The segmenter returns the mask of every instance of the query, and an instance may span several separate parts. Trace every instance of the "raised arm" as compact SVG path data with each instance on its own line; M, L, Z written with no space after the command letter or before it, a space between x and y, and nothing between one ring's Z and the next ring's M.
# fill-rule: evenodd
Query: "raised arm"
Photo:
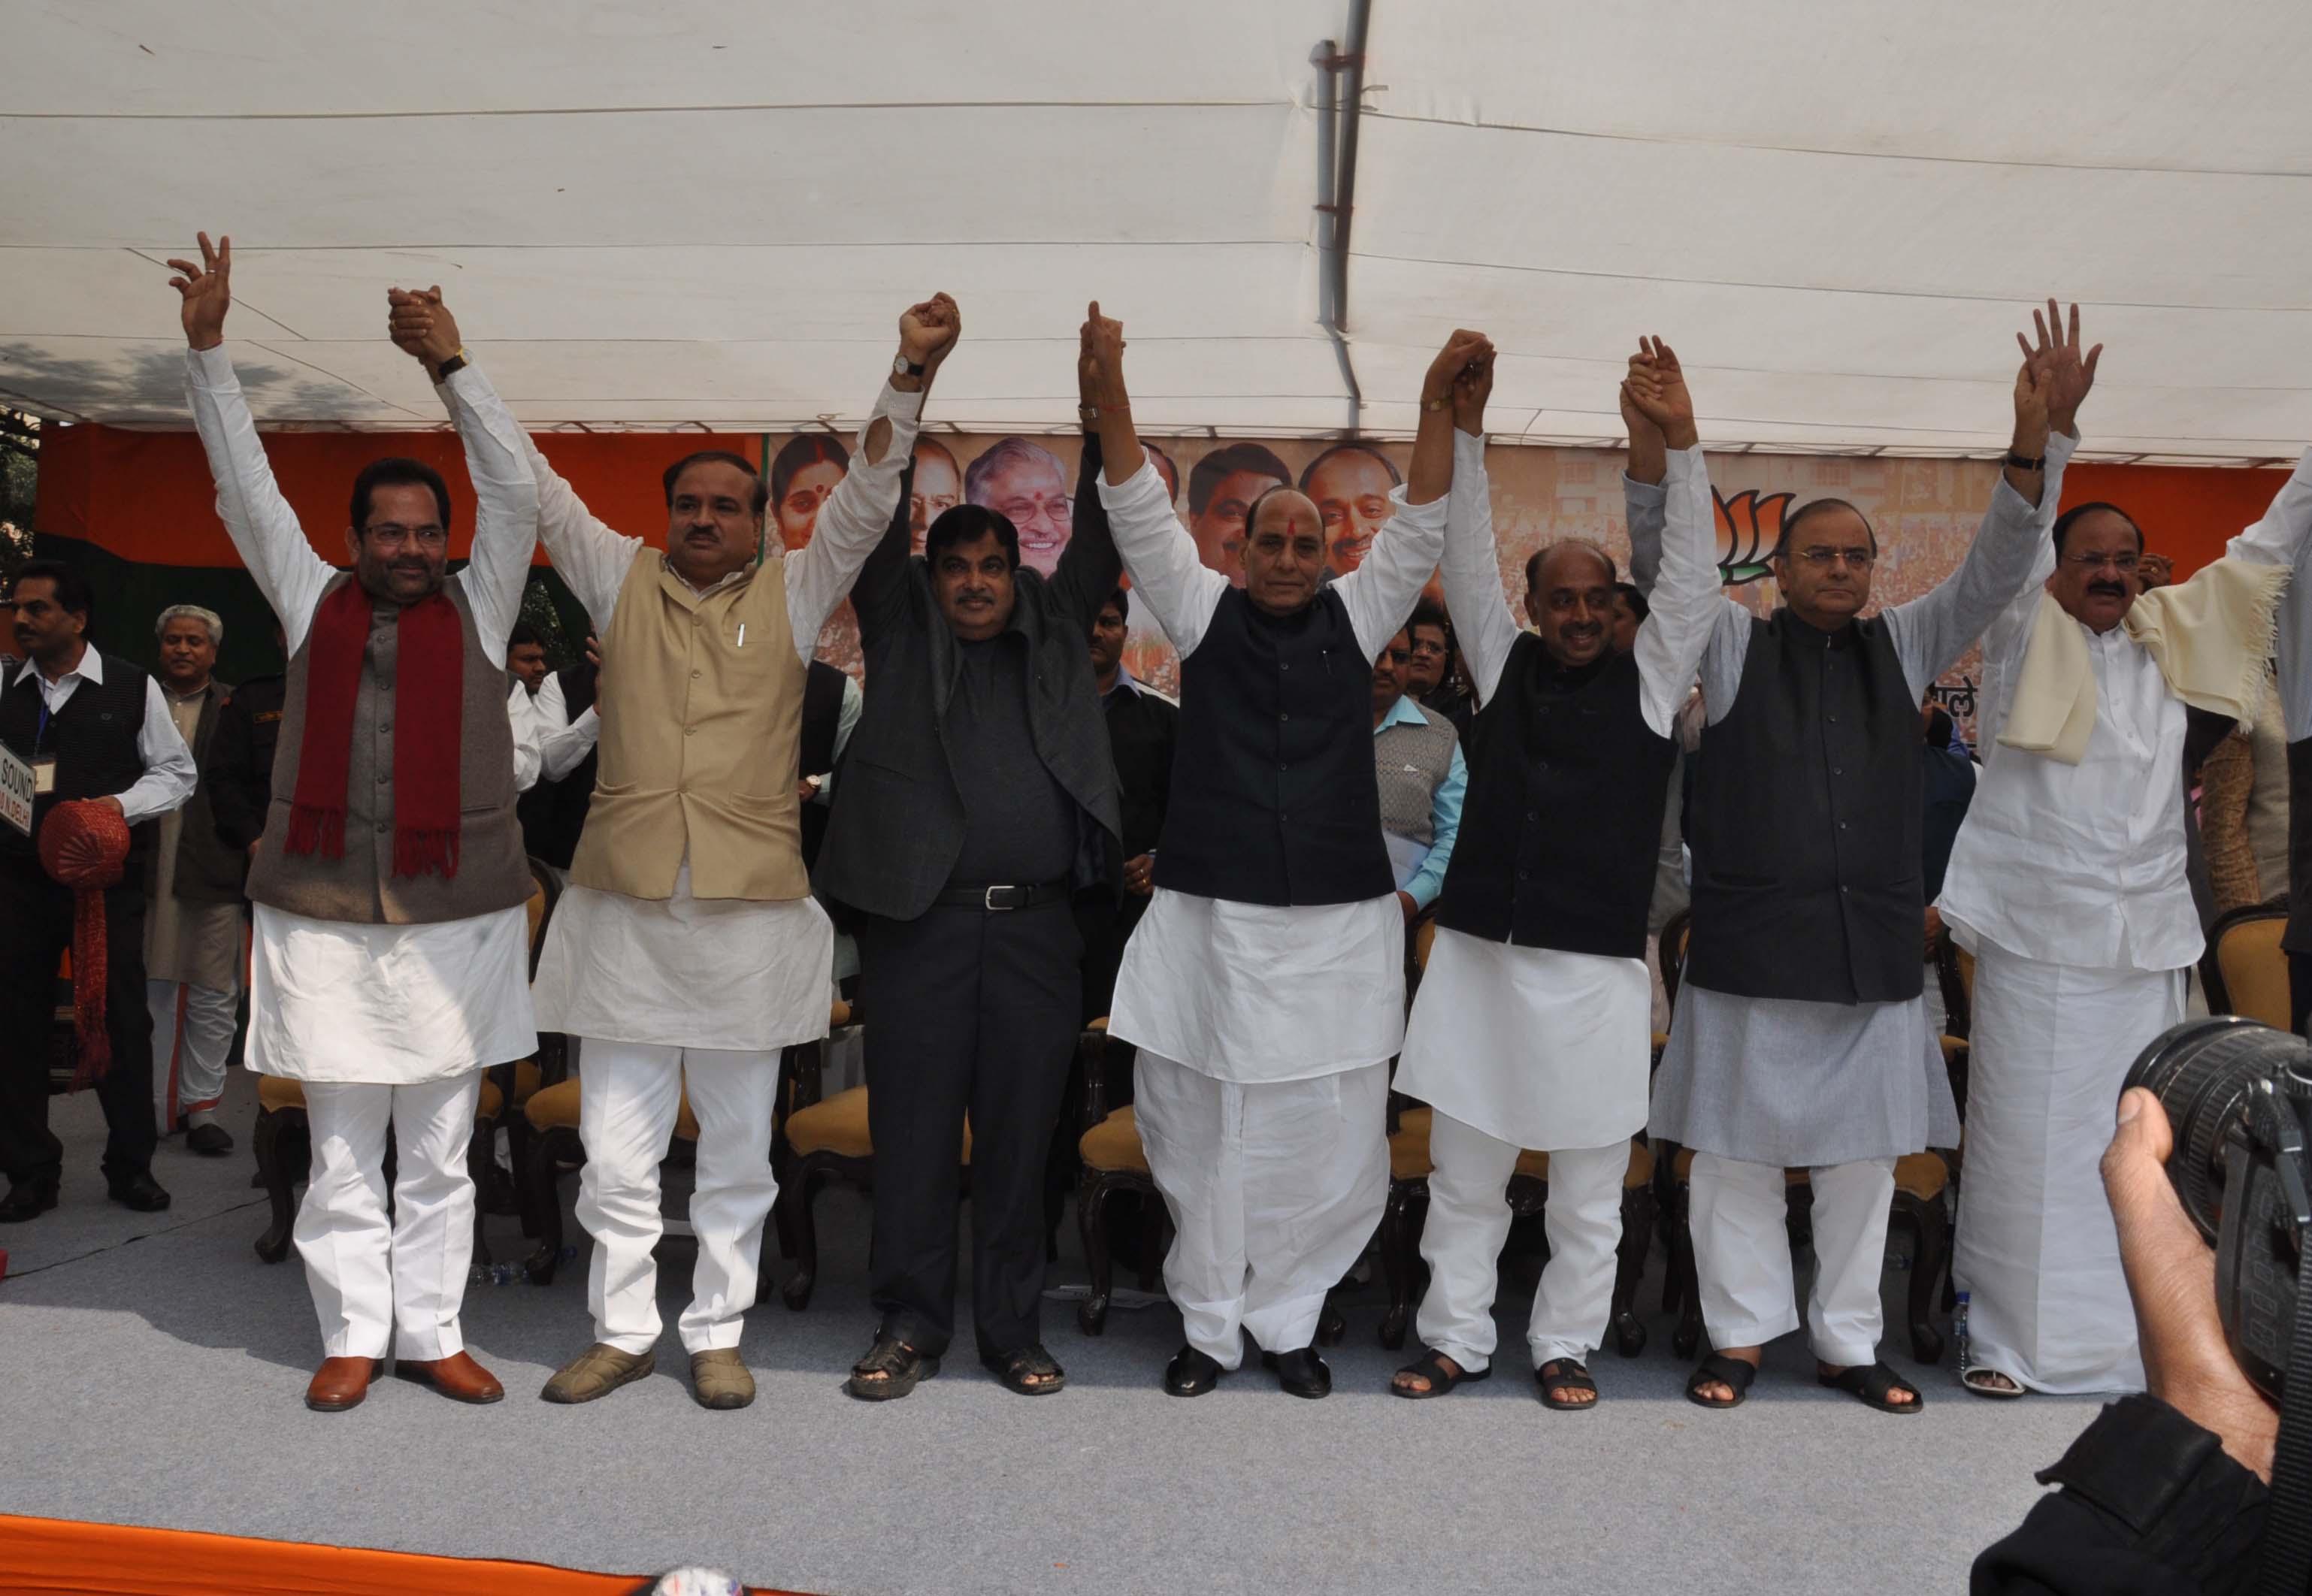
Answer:
M425 332L407 343L396 334L394 316L416 298L397 288L389 290L389 335L432 376L461 438L477 505L469 559L462 579L483 651L495 664L504 664L507 636L517 620L539 529L539 494L529 440L479 370L471 362L437 284L428 292Z
M178 274L170 283L180 294L180 315L188 342L187 398L217 488L217 510L240 556L283 625L291 655L300 647L315 607L335 570L317 553L277 486L223 342L223 323L231 302L232 240L226 235L213 247L206 231L197 235L202 263L173 258L166 264Z
M2033 571L2049 569L2048 530L2060 493L2061 469L2076 440L2076 413L2092 384L2102 345L2081 354L2078 309L2073 306L2067 335L2052 300L2045 315L2034 310L2040 338L2036 349L2019 334L2025 353L2013 389L2014 423L2009 456L1984 519L1959 568L1926 595L1885 612L1888 630L1914 697L1948 669L2019 597L2030 597ZM1978 725L1978 737L1987 754L1993 738ZM1986 646L1986 671L1992 666L1993 649Z
M1665 737L1695 679L1719 613L1724 606L1714 560L1714 525L1712 493L1688 388L1676 353L1657 336L1643 340L1622 387L1623 406L1640 414L1662 446L1666 535L1660 541L1662 558L1647 618L1638 629L1633 653L1642 678L1642 711L1651 728Z
M1407 482L1392 493L1396 511L1376 536L1365 560L1354 571L1334 584L1350 616L1365 658L1371 660L1402 625L1442 556L1455 465L1455 386L1474 366L1492 361L1493 347L1483 334L1457 328L1424 373L1418 426Z
M1193 652L1230 582L1201 563L1192 537L1179 519L1160 475L1139 443L1123 367L1124 339L1120 322L1103 316L1094 301L1080 336L1080 362L1086 362L1102 461L1099 492L1122 569L1183 659Z
M960 332L960 313L951 297L941 292L908 309L900 318L898 354L892 375L880 391L843 479L821 508L810 543L785 557L784 578L792 633L801 656L809 662L824 622L860 578L863 566L889 532L896 508L904 525L908 501L901 482L910 470L923 402L939 367L952 350Z
M536 532L557 573L586 608L597 632L608 630L619 589L644 541L620 535L595 518L521 428L512 430L531 476L536 501ZM470 424L463 390L456 386L463 370L444 382L438 374L444 361L464 353L456 325L436 288L390 294L389 331L396 345L425 363L440 399L464 438Z
M1054 574L1054 588L1064 606L1082 618L1088 634L1103 605L1117 588L1122 570L1106 507L1098 492L1103 457L1097 421L1096 368L1086 338L1081 342L1078 364L1079 413L1084 425L1073 513L1072 535ZM1132 448L1146 452L1135 437Z
M1660 564L1668 449L1661 428L1633 403L1626 379L1618 395L1628 441L1628 458L1623 476L1626 520L1632 546L1630 571L1632 582L1650 599Z
M1467 661L1480 702L1491 702L1520 627L1504 593L1493 524L1485 458L1484 408L1492 388L1493 362L1490 354L1463 374L1455 386L1455 456L1441 567L1444 596L1456 639Z

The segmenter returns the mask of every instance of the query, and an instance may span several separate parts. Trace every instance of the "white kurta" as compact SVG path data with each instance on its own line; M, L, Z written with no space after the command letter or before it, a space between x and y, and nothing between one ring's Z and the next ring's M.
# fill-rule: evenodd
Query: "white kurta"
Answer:
M519 906L463 920L410 925L373 925L310 919L258 905L255 913L249 1065L258 1072L312 1081L403 1085L428 1082L531 1054L537 1046L529 982L527 911ZM223 346L188 353L188 397L218 490L217 510L237 549L282 624L289 656L300 650L326 587L337 572L316 553L275 482L229 358ZM484 656L503 667L535 538L536 492L524 459L527 440L477 367L469 365L451 378L454 411L477 502L469 564L446 580L462 584Z
M573 1035L682 1048L767 1052L826 1035L832 985L833 938L829 920L814 901L697 900L691 895L687 859L670 899L651 901L573 885L559 900L539 962L535 995L540 1025ZM891 435L879 461L854 449L848 473L822 507L810 544L782 557L784 593L797 654L808 663L823 624L889 526L901 472L911 455L921 397L885 385L870 417L889 419ZM632 562L665 556L599 521L533 447L530 458L539 489L539 535L555 566L606 636ZM546 752L549 776L577 763L598 727L590 710L562 737L548 736ZM725 580L749 580L749 570Z
M1651 984L1643 961L1486 941L1440 926L1414 1004L1397 1075L1397 1087L1459 1121L1520 1148L1600 1148L1644 1128L1651 1055ZM1720 608L1709 481L1702 449L1670 454L1663 491L1667 523L1661 575L1633 650L1642 677L1642 711L1653 731L1668 737ZM1443 570L1447 597L1483 703L1493 702L1520 629L1502 595L1482 436L1457 432L1455 472ZM1659 860L1649 856L1641 868L1651 876ZM1566 814L1560 823L1578 827L1582 816Z
M1125 950L1111 1010L1110 1033L1221 1080L1245 1083L1303 1079L1387 1060L1397 1052L1404 1033L1404 920L1395 894L1358 903L1314 906L1274 906L1195 896L1159 887ZM1153 466L1146 463L1123 485L1099 484L1120 555L1134 588L1185 660L1195 651L1230 583L1201 563ZM1402 624L1440 555L1448 500L1412 507L1400 486L1393 495L1397 511L1358 570L1334 582L1368 664Z

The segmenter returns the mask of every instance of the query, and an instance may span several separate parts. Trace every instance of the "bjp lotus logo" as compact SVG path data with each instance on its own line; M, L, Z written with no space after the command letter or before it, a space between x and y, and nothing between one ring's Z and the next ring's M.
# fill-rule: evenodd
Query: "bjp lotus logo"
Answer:
M1753 581L1770 573L1768 561L1780 538L1783 514L1795 495L1782 492L1761 497L1756 490L1745 490L1729 499L1712 488L1721 585L1738 585Z

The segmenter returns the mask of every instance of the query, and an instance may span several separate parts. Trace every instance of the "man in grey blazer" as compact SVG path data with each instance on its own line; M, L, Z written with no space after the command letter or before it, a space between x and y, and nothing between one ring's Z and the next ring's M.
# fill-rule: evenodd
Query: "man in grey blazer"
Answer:
M1055 1392L1065 1376L1039 1341L1045 1162L1078 1033L1082 940L1069 906L1076 894L1115 891L1122 855L1115 771L1087 649L1091 625L1121 571L1103 517L1082 519L1050 576L1021 566L1018 529L997 510L967 503L947 510L926 530L924 554L910 557L909 488L903 486L889 534L862 570L853 592L871 689L846 752L814 885L857 914L875 1182L871 1294L881 1320L872 1347L854 1369L847 1389L865 1400L900 1398L937 1371L953 1329L959 1158L968 1115L971 1134L974 1318L980 1360L1014 1392ZM1099 469L1095 440L1086 438L1083 471Z

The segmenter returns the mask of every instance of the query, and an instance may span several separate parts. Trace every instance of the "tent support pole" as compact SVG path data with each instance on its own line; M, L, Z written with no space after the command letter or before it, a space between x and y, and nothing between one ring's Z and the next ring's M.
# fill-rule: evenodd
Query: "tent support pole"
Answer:
M1344 435L1359 432L1363 400L1345 336L1348 262L1353 204L1365 50L1371 0L1351 0L1345 50L1326 39L1312 52L1311 62L1319 68L1318 175L1319 248L1321 256L1320 319L1332 342L1346 390L1348 414Z

